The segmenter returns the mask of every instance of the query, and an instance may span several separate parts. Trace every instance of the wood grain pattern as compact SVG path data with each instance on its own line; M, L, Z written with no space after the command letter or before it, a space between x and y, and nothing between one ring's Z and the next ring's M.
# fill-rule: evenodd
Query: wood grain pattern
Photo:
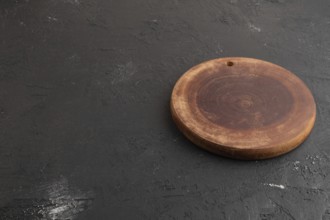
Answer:
M171 100L171 110L174 121L185 136L197 145L211 152L232 158L243 159L264 159L274 157L289 152L301 144L310 133L314 125L316 116L316 108L313 96L305 84L299 78L289 71L277 65L257 59L232 57L234 58L223 58L205 62L190 69L179 79L173 90Z

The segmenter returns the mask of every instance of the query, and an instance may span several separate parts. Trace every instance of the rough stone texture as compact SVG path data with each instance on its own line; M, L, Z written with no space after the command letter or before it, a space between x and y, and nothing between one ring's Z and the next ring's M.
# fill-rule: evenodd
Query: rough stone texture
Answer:
M207 219L300 219L323 220L330 219L330 134L330 72L330 2L325 0L313 1L305 0L138 0L4 0L0 2L0 219ZM184 138L171 120L169 108L170 93L176 80L189 68L205 60L228 56L241 56L258 58L278 64L292 71L305 81L315 96L317 107L317 121L311 136L301 147L287 155L272 160L249 162L226 159L199 149Z

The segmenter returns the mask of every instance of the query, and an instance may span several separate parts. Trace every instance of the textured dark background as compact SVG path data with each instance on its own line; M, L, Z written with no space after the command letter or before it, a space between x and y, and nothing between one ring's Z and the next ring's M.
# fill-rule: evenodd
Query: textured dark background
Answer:
M144 0L0 0L0 219L192 219L280 219L300 219L323 220L330 219L330 116L330 1L322 0ZM293 152L272 160L247 162L226 159L201 150L185 139L176 128L171 119L169 109L170 93L177 79L189 68L205 60L226 56L243 56L263 59L280 65L292 71L304 80L314 94L317 104L317 122L312 134L304 144Z

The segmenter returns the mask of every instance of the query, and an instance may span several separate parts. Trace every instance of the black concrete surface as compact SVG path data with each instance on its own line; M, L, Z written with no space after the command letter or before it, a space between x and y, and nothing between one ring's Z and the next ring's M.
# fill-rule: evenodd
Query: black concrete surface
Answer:
M330 116L330 2L325 0L312 1L308 0L131 0L0 0L0 219L197 219L276 219L280 220L289 219L323 220L330 219ZM281 65L295 73L304 80L314 94L317 104L317 122L312 134L303 145L291 153L271 160L246 162L228 159L208 153L196 147L184 138L176 128L171 119L169 109L170 94L176 80L189 68L205 60L228 56L241 56L259 58Z

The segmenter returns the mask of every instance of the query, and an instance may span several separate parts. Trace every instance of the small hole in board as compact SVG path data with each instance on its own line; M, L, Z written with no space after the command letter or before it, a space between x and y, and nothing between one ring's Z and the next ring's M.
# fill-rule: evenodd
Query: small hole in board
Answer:
M227 66L233 66L235 64L231 61L228 61L227 64Z

